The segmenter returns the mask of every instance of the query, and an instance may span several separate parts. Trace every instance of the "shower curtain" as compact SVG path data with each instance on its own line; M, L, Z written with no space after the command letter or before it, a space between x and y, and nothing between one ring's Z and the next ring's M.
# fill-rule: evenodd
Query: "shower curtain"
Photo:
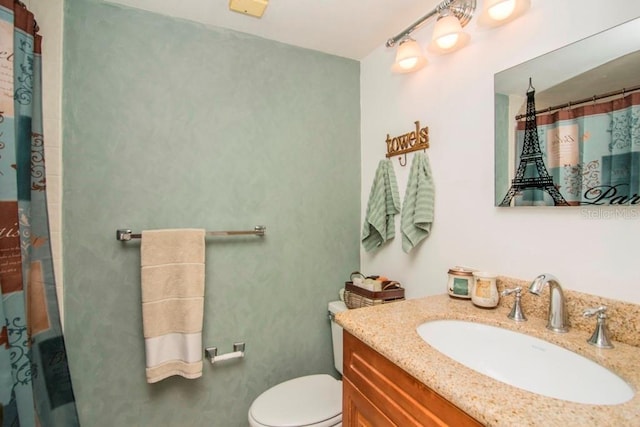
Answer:
M0 0L0 417L3 426L36 427L70 427L79 425L60 321L52 262L46 199L45 165L42 124L41 73L40 38L33 15L19 2L12 0Z
M625 96L603 102L593 103L537 116L537 127L541 151L548 171L563 197L570 205L593 206L640 206L640 92L634 92ZM516 206L531 205L553 205L553 200L546 192L539 190L528 190L514 197ZM517 167L524 140L524 121L517 123L516 137L517 145L515 162Z

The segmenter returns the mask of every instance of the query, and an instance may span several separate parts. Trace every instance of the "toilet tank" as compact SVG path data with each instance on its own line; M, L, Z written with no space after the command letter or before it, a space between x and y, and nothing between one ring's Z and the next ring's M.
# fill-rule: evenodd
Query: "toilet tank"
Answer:
M341 374L343 373L343 329L334 320L334 315L340 312L345 311L348 309L343 301L333 301L328 304L329 315L331 322L332 344L333 348L334 364L337 371Z

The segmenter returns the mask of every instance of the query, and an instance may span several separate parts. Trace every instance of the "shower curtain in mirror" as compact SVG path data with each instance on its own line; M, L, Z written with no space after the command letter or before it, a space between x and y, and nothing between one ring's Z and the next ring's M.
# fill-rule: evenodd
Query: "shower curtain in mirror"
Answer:
M555 184L566 201L571 205L594 206L640 206L640 91L605 102L592 103L537 116L537 128L540 145L545 165ZM541 190L526 190L514 197L516 206L535 205L544 205L553 206L553 201L549 194ZM517 123L516 138L516 168L519 163L524 139L525 122L521 121Z
M33 16L21 3L11 0L0 0L0 291L0 416L3 426L35 427L72 426L79 425L60 322L51 254L45 188L45 172L42 121L40 36L36 35L37 27Z

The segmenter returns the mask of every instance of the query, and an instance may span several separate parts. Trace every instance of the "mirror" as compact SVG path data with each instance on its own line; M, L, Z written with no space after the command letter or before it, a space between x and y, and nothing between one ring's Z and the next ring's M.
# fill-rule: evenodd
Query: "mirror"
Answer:
M498 73L494 77L495 105L495 206L579 206L592 205L640 206L640 72L640 17ZM527 129L527 104L533 113L533 100L536 114L528 114L529 129Z

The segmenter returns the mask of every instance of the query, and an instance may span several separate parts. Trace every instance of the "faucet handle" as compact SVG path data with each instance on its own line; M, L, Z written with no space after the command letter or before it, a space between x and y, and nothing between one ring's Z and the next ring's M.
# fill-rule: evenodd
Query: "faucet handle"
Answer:
M600 348L614 348L608 337L608 329L606 324L607 314L606 316L607 306L599 306L599 307L587 309L583 312L583 317L591 317L597 314L597 321L596 328L591 337L587 341L588 343Z
M513 293L516 293L516 295L520 295L522 290L522 288L520 287L515 287L517 288L506 289L501 292L502 297L503 296L507 296Z
M513 304L511 311L507 316L509 318L517 322L522 322L527 320L527 319L522 310L521 305L521 299L522 287L515 287L517 288L507 289L503 290L501 294L503 296L507 296L515 292L514 306Z
M599 317L603 316L602 317L606 318L606 313L607 307L605 306L598 306L600 307L591 308L584 310L583 315L585 317L591 317L597 314L599 319Z

